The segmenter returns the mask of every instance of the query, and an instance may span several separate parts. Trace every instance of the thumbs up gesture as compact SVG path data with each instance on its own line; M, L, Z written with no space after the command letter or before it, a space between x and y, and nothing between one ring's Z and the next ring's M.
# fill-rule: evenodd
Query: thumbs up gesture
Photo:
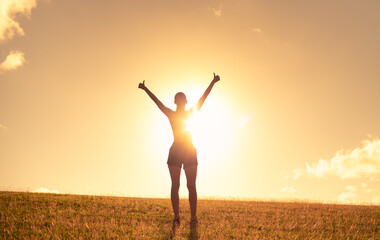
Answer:
M215 83L219 81L220 81L220 79L219 75L215 75L215 73L213 73L214 75L213 81L211 82Z
M145 81L144 79L142 83L139 83L139 84L138 88L145 89Z

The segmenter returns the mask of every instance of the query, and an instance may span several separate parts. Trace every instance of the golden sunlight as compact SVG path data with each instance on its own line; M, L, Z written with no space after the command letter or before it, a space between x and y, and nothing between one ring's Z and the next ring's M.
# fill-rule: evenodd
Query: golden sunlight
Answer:
M205 168L212 167L218 160L219 164L221 159L227 159L225 158L220 158L227 153L233 146L234 133L238 130L238 125L232 121L232 116L228 113L228 109L221 101L215 93L207 99L203 108L190 119L187 124L187 127L191 134L198 153L198 156Z

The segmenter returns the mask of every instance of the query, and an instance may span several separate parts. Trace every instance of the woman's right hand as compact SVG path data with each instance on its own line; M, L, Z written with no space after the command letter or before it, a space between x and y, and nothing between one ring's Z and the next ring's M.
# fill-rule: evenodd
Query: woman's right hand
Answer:
M142 83L139 83L138 89L139 88L140 88L144 90L145 88L145 81L144 79Z

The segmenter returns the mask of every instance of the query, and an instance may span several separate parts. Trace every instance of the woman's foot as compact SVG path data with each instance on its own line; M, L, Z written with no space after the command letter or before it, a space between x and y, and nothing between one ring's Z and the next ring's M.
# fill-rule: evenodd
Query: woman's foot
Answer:
M173 221L173 224L180 225L180 217L178 216L176 216Z
M196 226L198 223L198 222L197 218L192 218L190 221L190 225L192 226Z

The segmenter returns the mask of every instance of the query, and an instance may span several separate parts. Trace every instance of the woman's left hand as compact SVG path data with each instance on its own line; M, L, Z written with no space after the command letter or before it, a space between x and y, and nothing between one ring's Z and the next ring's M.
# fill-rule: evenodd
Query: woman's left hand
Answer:
M145 81L144 79L142 83L139 83L139 84L138 88L145 89Z
M215 83L219 81L220 81L220 79L219 75L215 75L215 74L214 72L214 77L212 82Z

